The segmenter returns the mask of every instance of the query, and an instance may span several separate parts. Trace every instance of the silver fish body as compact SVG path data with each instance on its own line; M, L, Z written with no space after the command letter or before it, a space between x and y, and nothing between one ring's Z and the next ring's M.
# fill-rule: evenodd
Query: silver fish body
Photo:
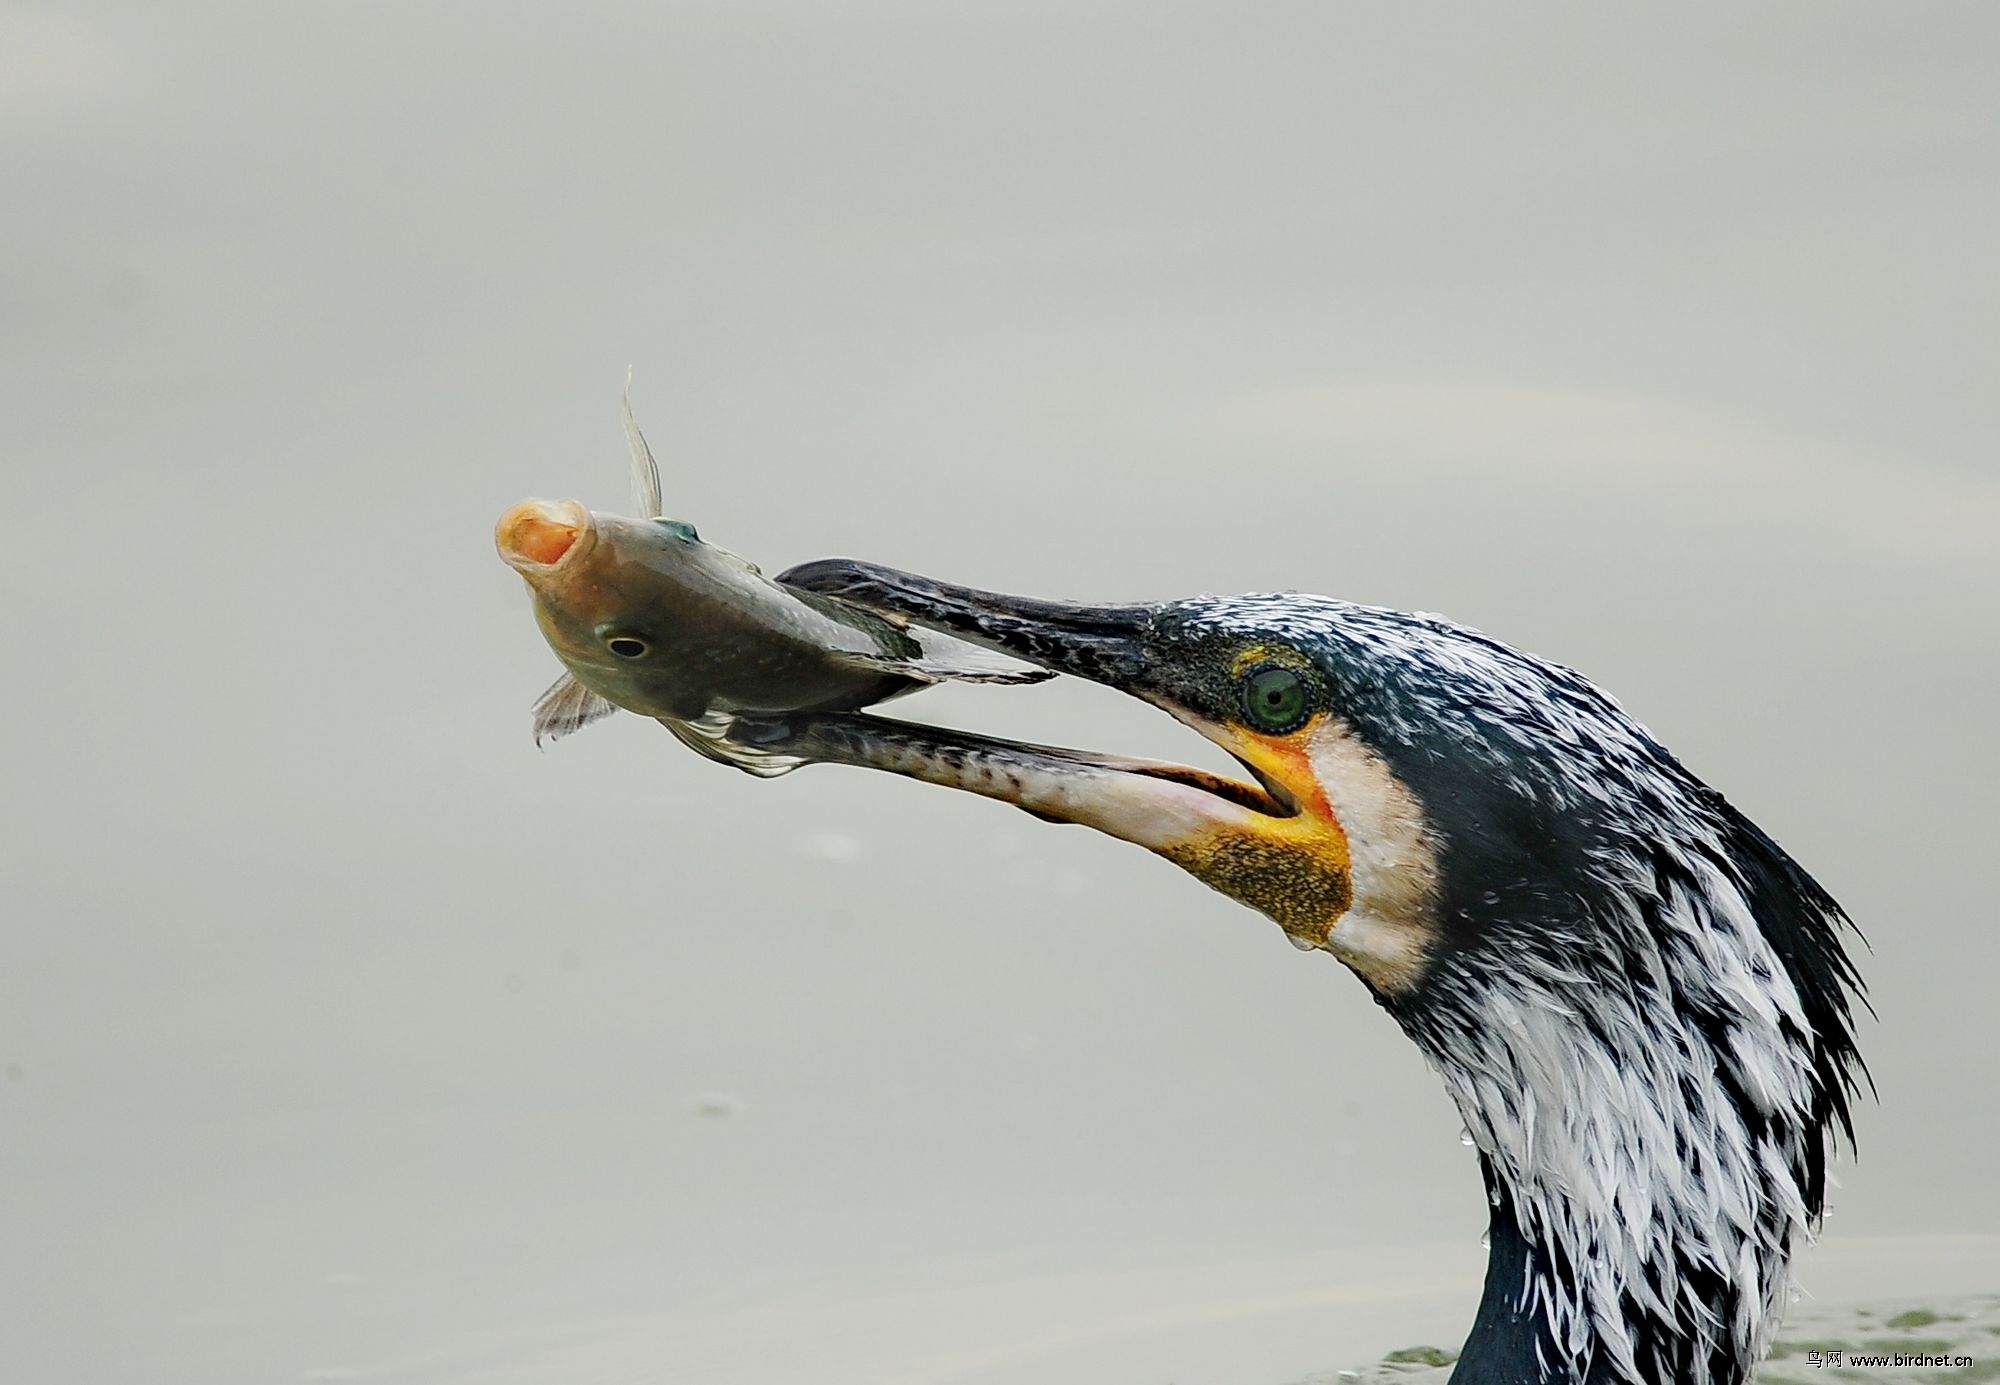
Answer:
M619 708L657 719L702 753L760 774L780 773L799 762L727 740L727 731L738 716L860 709L941 681L1032 682L1052 675L1045 670L932 630L912 627L834 596L792 588L764 576L754 564L700 539L691 524L662 517L636 518L587 510L576 501L527 500L503 514L494 534L501 557L527 581L541 633L569 672L535 706L536 741L560 737ZM659 507L657 470L627 403L626 428L633 455L635 504L647 511Z

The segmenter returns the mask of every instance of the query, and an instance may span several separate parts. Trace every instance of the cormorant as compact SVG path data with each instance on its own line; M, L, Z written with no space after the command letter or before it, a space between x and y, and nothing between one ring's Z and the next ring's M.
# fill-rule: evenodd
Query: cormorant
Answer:
M1449 621L1298 594L1210 597L1148 605L1085 605L1002 596L849 560L822 560L781 575L783 583L849 600L1144 699L1222 746L1248 771L1244 782L1173 764L1013 742L846 711L742 719L727 732L733 754L756 773L814 760L874 767L1004 800L1048 820L1083 823L1151 850L1275 921L1299 948L1325 950L1351 968L1442 1077L1476 1147L1490 1205L1490 1251L1483 1296L1453 1377L1455 1385L1739 1385L1768 1347L1789 1291L1789 1257L1821 1220L1834 1130L1852 1140L1850 1106L1863 1076L1849 1014L1862 986L1841 941L1849 925L1837 902L1781 848L1584 677Z

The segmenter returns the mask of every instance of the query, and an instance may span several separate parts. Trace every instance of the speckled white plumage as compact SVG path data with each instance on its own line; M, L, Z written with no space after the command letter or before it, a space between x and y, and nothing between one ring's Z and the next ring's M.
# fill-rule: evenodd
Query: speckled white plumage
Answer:
M1818 1220L1810 1184L1828 1110L1799 993L1745 895L1721 803L1602 692L1577 675L1434 616L1410 616L1314 596L1249 596L1176 603L1175 626L1189 640L1248 630L1309 649L1337 648L1345 683L1334 703L1360 709L1376 746L1454 758L1456 773L1493 776L1549 821L1589 820L1601 839L1588 854L1577 891L1589 904L1517 918L1428 968L1421 1007L1396 1010L1444 1081L1529 1247L1517 1309L1538 1319L1544 1379L1736 1385L1769 1344L1788 1293L1790 1249ZM1367 762L1351 756L1322 765L1334 801L1373 805L1383 792ZM1394 929L1371 917L1359 936L1379 951ZM1421 937L1436 921L1410 918L1406 934ZM1373 824L1347 823L1351 839Z

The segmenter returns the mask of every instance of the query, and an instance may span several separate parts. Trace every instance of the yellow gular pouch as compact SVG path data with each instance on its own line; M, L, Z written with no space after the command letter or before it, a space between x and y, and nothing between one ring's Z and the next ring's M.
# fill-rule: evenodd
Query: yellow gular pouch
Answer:
M1208 885L1273 919L1300 948L1323 948L1354 896L1348 840L1318 781L1308 749L1324 716L1316 714L1297 730L1277 737L1230 725L1231 749L1290 797L1297 810L1290 816L1265 816L1208 824L1193 834L1157 847L1158 852Z

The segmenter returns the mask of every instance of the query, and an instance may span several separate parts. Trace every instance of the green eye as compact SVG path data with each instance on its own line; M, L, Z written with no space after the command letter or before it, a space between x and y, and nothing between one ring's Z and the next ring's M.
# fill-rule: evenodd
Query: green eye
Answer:
M1265 665L1251 672L1242 683L1241 699L1245 716L1252 726L1269 734L1282 734L1298 729L1307 720L1310 698L1305 682L1297 672L1283 666Z

